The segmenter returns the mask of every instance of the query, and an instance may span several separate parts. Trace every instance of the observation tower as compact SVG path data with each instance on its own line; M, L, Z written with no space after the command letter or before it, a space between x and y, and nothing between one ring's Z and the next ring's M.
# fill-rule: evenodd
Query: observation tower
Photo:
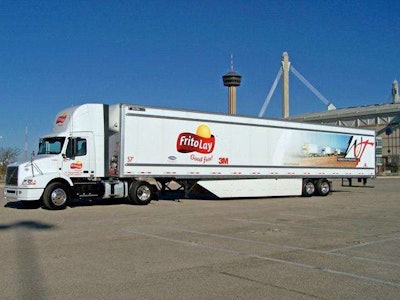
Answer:
M240 86L241 82L241 75L240 75L234 71L233 64L233 55L231 55L231 67L230 72L222 76L224 86L228 86L228 113L231 114L236 114L236 87Z

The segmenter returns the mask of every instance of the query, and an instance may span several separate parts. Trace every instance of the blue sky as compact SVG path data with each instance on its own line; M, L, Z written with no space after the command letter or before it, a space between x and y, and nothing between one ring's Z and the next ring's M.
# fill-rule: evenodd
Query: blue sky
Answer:
M114 103L122 102L155 106L216 112L227 112L227 91L222 82L221 76L230 70L230 53L234 53L234 69L243 76L241 85L237 90L237 113L256 117L279 69L282 53L286 50L294 67L338 108L391 102L391 83L400 77L400 1L167 1L32 1L0 1L0 136L0 146L24 148L25 124L28 124L28 151L36 150L38 137L50 131L56 113L66 107L87 102ZM290 115L324 110L326 106L295 78L291 75L290 88ZM265 117L281 117L281 86L279 86L266 112Z

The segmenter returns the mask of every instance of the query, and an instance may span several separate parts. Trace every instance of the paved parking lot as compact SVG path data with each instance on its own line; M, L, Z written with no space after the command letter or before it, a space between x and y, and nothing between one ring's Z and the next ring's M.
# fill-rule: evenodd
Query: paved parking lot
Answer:
M108 204L102 201L95 203L78 203L62 211L50 211L39 208L26 209L18 203L7 203L2 197L2 187L0 187L0 258L0 286L3 299L261 299L400 299L400 178L379 178L369 183L375 187L342 187L339 180L334 182L334 193L326 197L289 197L245 200L161 200L144 207L132 206L125 203Z

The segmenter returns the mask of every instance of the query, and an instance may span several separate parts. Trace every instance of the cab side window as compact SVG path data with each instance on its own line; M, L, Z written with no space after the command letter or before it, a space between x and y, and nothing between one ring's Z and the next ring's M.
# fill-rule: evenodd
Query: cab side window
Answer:
M86 139L82 139L78 138L76 142L76 156L83 156L87 154Z
M87 154L87 146L86 139L80 138L70 138L67 147L66 152L66 156L71 158L77 156L83 156Z

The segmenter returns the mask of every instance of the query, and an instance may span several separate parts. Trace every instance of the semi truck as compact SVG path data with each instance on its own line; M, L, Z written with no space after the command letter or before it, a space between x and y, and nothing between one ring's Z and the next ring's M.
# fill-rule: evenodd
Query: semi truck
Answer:
M29 161L8 165L4 190L4 197L11 201L41 201L47 209L64 209L71 199L94 197L107 199L124 198L135 205L147 205L161 193L166 193L171 190L171 183L178 183L184 192L183 197L189 197L195 189L205 191L218 198L244 198L279 196L327 196L331 191L331 178L370 178L375 176L375 132L371 130L309 124L277 119L268 119L160 108L128 104L107 104L88 103L62 110L55 116L52 133L40 137L38 151ZM320 144L333 149L344 149L340 155L332 156L310 157L304 155L304 144Z

